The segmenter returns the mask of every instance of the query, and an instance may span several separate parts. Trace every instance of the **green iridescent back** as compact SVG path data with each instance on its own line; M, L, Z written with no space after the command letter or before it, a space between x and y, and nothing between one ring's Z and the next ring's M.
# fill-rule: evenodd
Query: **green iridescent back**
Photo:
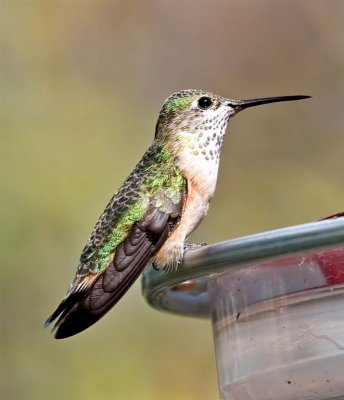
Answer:
M77 281L87 274L101 272L108 266L118 245L124 240L135 222L140 221L151 206L170 214L177 213L186 184L185 179L173 161L173 158L164 141L160 140L153 143L144 156L116 194L112 198L99 219L81 255L77 273Z

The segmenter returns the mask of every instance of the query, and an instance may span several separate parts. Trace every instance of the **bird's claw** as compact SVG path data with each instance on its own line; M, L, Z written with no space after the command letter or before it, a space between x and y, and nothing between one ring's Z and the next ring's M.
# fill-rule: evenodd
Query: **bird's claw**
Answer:
M188 252L188 251L196 249L204 246L208 244L206 242L196 243L187 243L185 242L183 246L184 246L184 253Z
M161 269L162 268L159 268L157 264L153 262L152 265L153 269L159 272Z
M193 250L204 246L208 244L204 242L198 243L186 243L186 241L183 245L183 251L184 255L187 251ZM154 261L151 265L153 269L159 272L166 270L164 266L160 266L156 263ZM182 258L175 261L175 267L179 266L182 262Z

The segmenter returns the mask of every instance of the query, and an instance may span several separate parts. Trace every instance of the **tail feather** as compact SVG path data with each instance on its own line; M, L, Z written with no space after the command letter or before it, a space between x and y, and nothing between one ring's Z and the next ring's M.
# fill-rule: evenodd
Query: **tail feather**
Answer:
M95 323L113 307L127 291L143 270L147 262L147 257L143 257L140 263L137 264L135 269L128 269L122 273L117 271L113 265L109 266L106 272L101 274L89 288L82 292L77 292L72 294L64 300L61 303L56 310L48 319L45 326L49 326L53 321L57 319L53 329L54 337L58 339L66 338L74 335L86 329ZM104 278L108 279L112 276L113 282L117 283L112 287L110 292L104 290Z
M62 314L66 314L80 299L84 294L80 292L75 292L67 297L61 302L57 308L49 317L46 321L44 325L44 328L48 328L54 320L55 320Z

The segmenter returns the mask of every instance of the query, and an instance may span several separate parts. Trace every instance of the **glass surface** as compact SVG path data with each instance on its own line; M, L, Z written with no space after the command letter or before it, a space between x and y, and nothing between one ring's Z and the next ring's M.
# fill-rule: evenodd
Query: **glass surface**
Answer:
M209 289L214 307L212 313L213 330L219 375L220 389L224 398L239 399L325 399L344 394L344 249L338 247L332 249L283 258L224 273L211 281Z
M221 396L225 399L239 400L329 399L344 398L344 218L296 226L241 238L201 248L187 253L185 260L176 273L164 274L149 269L144 275L142 282L143 293L149 303L156 308L188 315L210 317L212 322Z

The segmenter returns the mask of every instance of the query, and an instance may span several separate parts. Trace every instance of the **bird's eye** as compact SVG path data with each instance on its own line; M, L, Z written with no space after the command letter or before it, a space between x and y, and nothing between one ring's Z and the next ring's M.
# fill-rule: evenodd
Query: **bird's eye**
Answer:
M212 106L213 102L211 98L207 97L203 96L205 97L201 97L198 101L198 106L201 110L205 110L210 108Z

